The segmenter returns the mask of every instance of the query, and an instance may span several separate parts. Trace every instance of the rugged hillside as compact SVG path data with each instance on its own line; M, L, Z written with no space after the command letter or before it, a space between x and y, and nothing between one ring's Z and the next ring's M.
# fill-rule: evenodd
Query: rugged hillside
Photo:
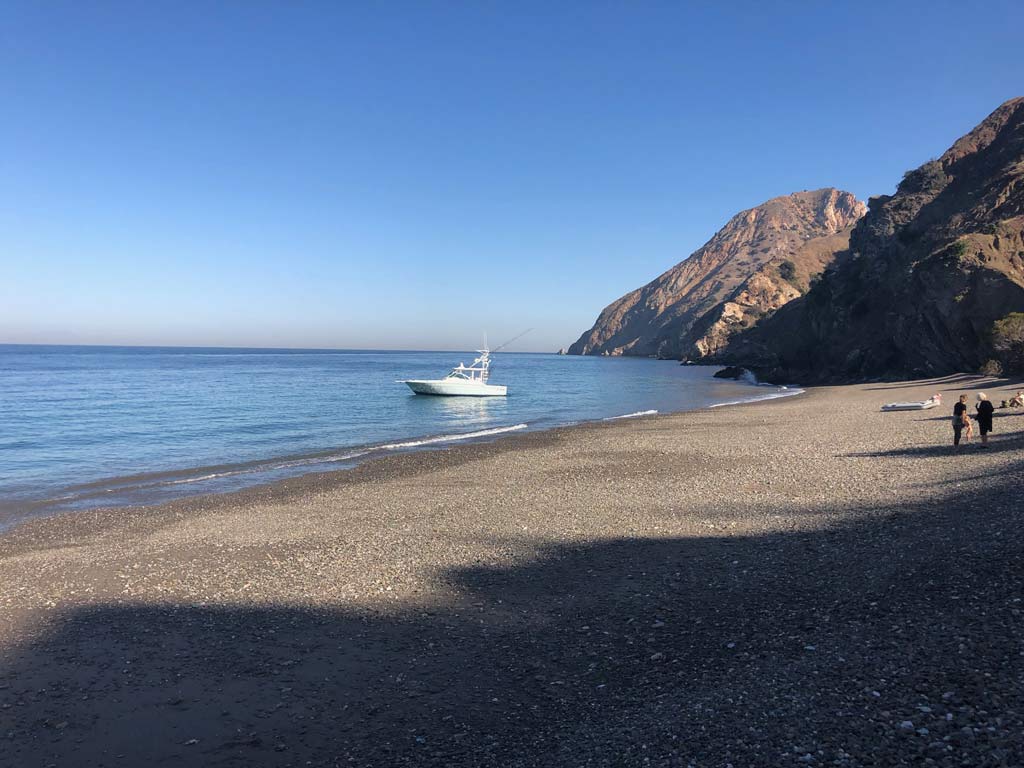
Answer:
M850 194L831 188L779 197L736 215L698 251L642 288L632 291L603 310L593 327L568 349L573 354L631 355L696 358L720 348L730 334L748 326L759 317L802 294L810 279L830 261L835 251L843 248L851 226L864 213L865 207Z
M717 353L724 348L733 335L752 326L784 305L807 292L810 285L838 255L847 249L852 226L848 226L835 234L821 237L813 237L786 254L761 266L735 289L728 298L697 319L682 339L680 356L686 360L697 360Z
M894 195L871 198L868 212L851 233L849 253L839 258L805 297L792 302L754 328L734 338L718 360L748 365L768 378L809 383L887 377L906 377L976 370L992 356L989 333L994 321L1024 306L1024 97L1005 102L973 131L955 143L942 157L906 174Z

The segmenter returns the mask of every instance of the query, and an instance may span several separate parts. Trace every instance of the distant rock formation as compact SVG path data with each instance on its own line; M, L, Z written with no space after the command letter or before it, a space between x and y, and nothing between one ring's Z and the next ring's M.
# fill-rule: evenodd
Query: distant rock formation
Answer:
M738 366L728 366L717 371L713 376L715 378L737 380L742 379L751 375L745 368Z
M894 195L871 198L867 215L853 228L849 248L804 297L791 302L754 328L733 338L717 358L720 362L750 366L761 378L808 383L940 375L958 371L976 371L993 355L990 334L994 321L1024 306L1024 97L1006 102L941 156L906 174Z
M648 284L620 298L602 311L594 326L569 348L569 354L657 356L667 358L699 359L722 349L729 337L802 294L811 282L846 245L851 226L865 213L865 206L849 193L829 188L779 197L736 215L698 251Z

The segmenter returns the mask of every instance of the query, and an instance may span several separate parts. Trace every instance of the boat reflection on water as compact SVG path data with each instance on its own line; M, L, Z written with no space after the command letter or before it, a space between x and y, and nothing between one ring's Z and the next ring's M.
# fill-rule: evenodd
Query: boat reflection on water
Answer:
M501 421L504 416L511 414L510 403L506 398L476 397L407 397L408 406L429 415L431 420L441 419L445 423L471 428L478 426L490 426Z

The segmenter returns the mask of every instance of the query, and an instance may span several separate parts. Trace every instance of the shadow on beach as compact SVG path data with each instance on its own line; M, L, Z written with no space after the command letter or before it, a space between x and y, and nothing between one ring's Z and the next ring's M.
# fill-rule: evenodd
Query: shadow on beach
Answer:
M1016 431L1003 435L998 430L1001 425L998 418L994 420L994 430L989 436L988 449L981 449L981 441L977 423L974 424L974 436L968 441L962 442L957 452L964 455L979 450L1004 451L1019 451L1024 448L1024 432ZM952 438L952 427L949 428L949 443L926 445L861 452L853 452L842 455L850 457L878 458L891 457L906 457L927 458L953 455ZM949 421L948 417L942 420Z
M459 597L436 611L365 613L295 607L109 606L60 614L44 637L4 659L0 680L0 765L191 766L596 765L874 765L913 764L932 756L940 764L1009 765L1024 762L1021 716L1024 712L1020 472L1024 459L1006 475L916 506L857 510L854 522L826 530L751 537L628 539L553 548L521 566L448 571L442 577ZM1020 448L1020 434L998 448Z
M1024 388L1024 382L1016 378L995 378L977 374L955 374L932 379L905 382L884 383L864 387L864 391L882 391L908 389L913 389L927 386L934 387L945 396L964 394L968 394L973 403L975 393L979 391L988 391L993 401L998 405L999 399L1009 399L1015 392ZM954 401L950 401L947 405L951 408ZM997 397L994 393L1002 393Z
M880 391L916 388L924 386L943 386L955 388L951 385L958 385L964 387L973 385L980 381L985 381L987 386L998 387L1001 381L991 381L983 376L975 374L954 374L946 376L928 379L920 379L909 382L899 381L890 383L886 382L863 387L865 391Z

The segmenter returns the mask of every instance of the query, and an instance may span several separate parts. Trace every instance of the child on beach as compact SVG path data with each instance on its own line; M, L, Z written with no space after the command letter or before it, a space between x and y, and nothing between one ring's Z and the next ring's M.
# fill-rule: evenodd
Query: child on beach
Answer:
M974 436L973 425L970 417L965 410L962 417L962 434L963 440L966 444Z

